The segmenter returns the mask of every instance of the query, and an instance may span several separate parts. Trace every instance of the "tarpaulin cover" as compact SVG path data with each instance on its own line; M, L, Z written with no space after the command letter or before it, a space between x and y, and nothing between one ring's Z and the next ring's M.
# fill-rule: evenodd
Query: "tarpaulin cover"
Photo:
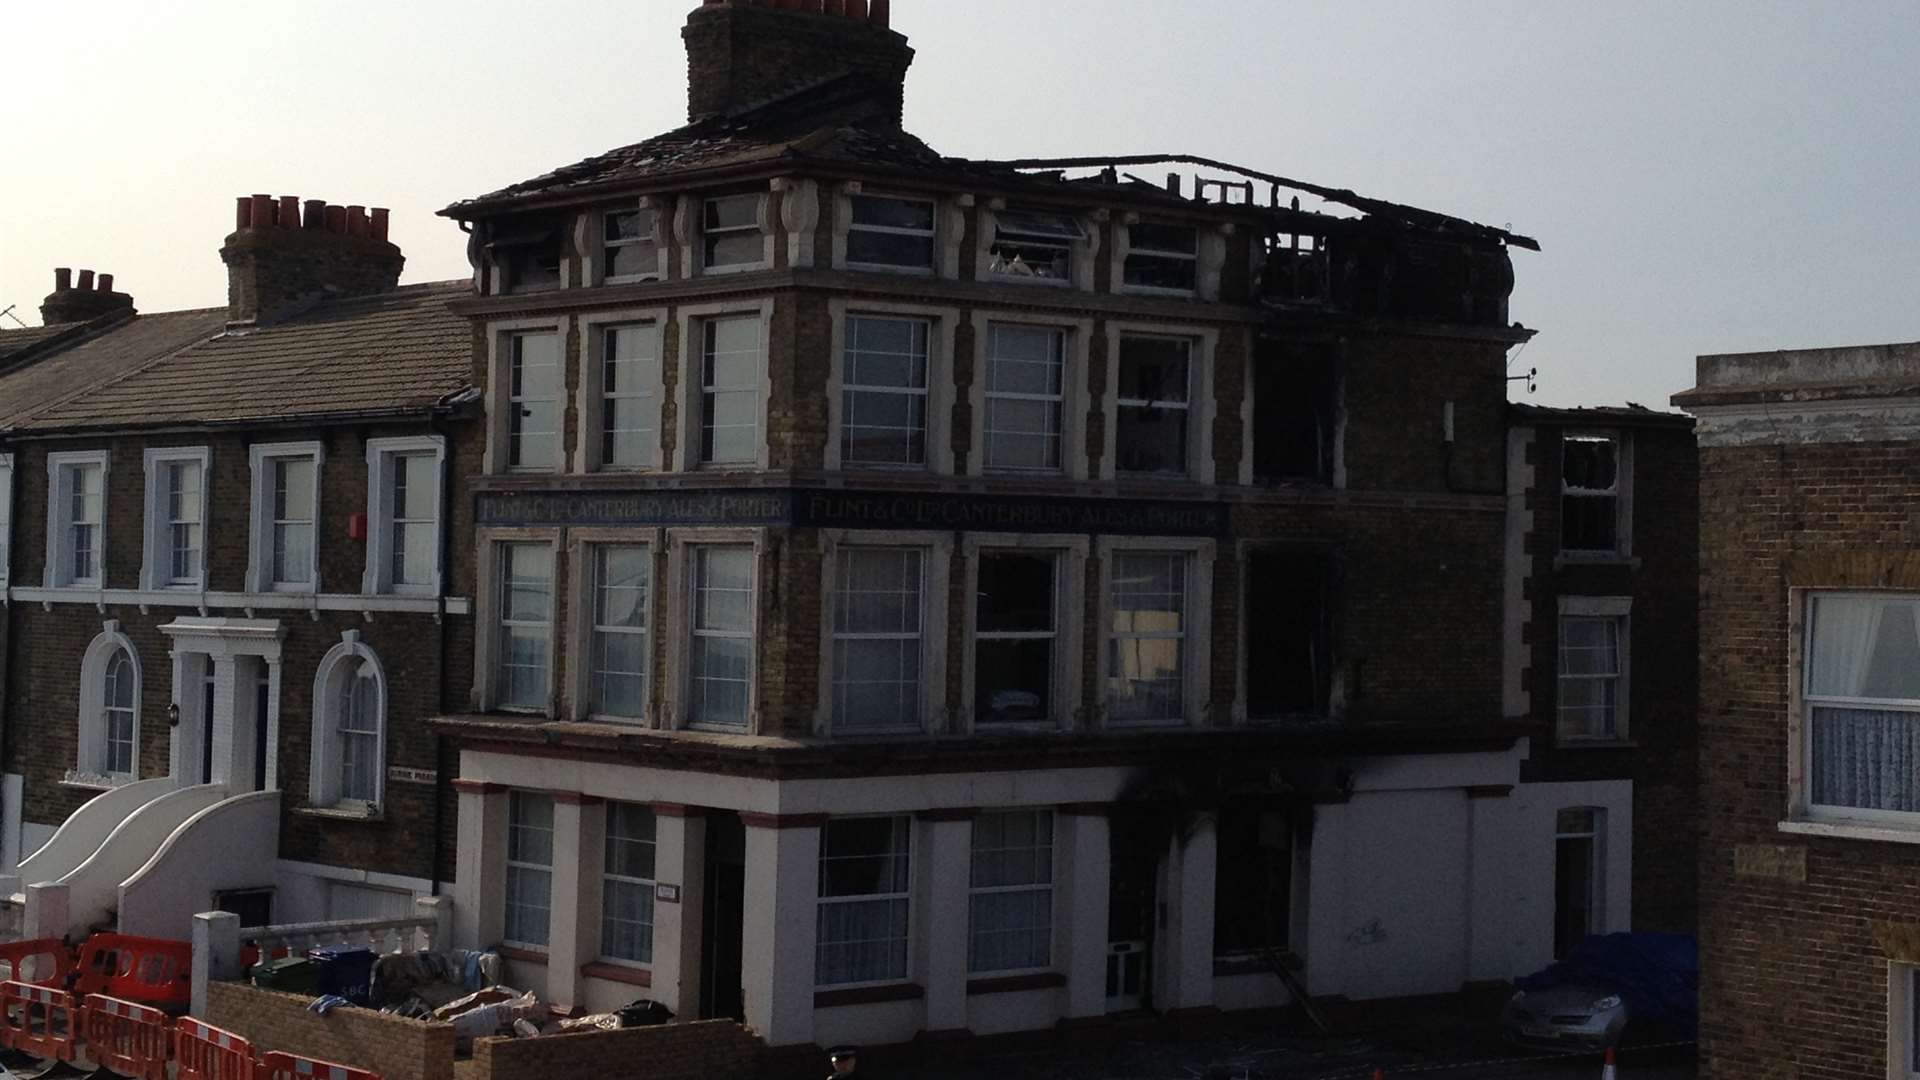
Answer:
M1537 990L1559 985L1579 984L1606 987L1622 996L1631 1017L1690 1033L1697 1028L1699 966L1697 941L1692 935L1645 933L1618 933L1588 937L1573 949L1566 958L1533 975L1515 981L1519 990Z

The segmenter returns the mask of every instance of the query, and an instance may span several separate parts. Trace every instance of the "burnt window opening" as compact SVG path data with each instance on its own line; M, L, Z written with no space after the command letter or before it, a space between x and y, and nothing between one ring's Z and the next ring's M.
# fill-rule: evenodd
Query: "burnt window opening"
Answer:
M1290 813L1266 800L1234 799L1223 805L1217 820L1217 860L1214 905L1214 950L1216 957L1288 948L1292 913L1294 832Z
M628 211L609 211L603 217L604 274L607 279L646 280L659 278L658 215L652 208Z
M1184 475L1190 470L1188 460L1193 344L1192 339L1141 335L1125 335L1120 338L1115 422L1117 470L1122 473Z
M1613 552L1619 549L1618 527L1620 490L1619 445L1614 435L1566 435L1561 445L1562 489L1562 549L1573 552Z
M1056 596L1059 580L1058 560L1052 552L1005 551L981 554L978 564L975 633L975 723L982 726L1040 722L1054 719L1059 612Z
M1262 294L1266 299L1284 304L1323 305L1331 300L1331 279L1327 237L1315 234L1281 232L1266 236L1266 258L1262 281Z
M1065 213L1031 210L1010 209L995 213L995 235L991 246L989 272L996 275L1066 281L1071 279L1074 246L1086 240L1085 230L1076 218Z
M1253 366L1252 451L1255 482L1306 481L1324 483L1332 482L1339 388L1338 374L1331 349L1305 349L1264 346Z
M1335 589L1333 560L1325 551L1278 548L1252 551L1247 558L1245 587L1247 708L1250 719L1329 716L1331 711L1334 666L1331 610Z
M489 245L495 264L500 270L503 291L510 293L534 292L559 288L561 284L562 245L558 229L547 223L507 224L498 230Z

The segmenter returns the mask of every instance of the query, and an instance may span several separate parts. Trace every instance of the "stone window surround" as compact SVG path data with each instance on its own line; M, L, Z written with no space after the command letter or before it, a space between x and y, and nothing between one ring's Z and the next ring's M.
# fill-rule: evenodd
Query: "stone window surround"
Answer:
M769 422L773 384L769 359L775 300L767 298L679 306L676 314L679 327L678 409L677 446L667 471L684 472L765 471L770 467L771 437ZM702 413L700 397L703 391L700 374L704 350L704 323L711 319L748 315L759 317L759 444L755 461L706 466L695 460L699 441Z
M145 676L138 649L121 630L118 620L106 620L83 654L79 672L79 701L77 758L74 768L66 778L68 783L91 787L113 787L139 780L140 770L140 732ZM133 709L133 751L130 771L126 773L108 773L100 756L107 737L104 714L106 673L109 661L124 649L134 675Z
M577 215L574 225L574 247L580 253L583 269L582 284L613 285L645 283L668 280L670 271L669 232L672 226L673 208L671 200L643 194L637 200L605 207ZM651 210L655 215L655 237L657 269L653 274L606 276L603 264L605 221L608 214Z
M1559 618L1610 618L1616 621L1619 652L1614 733L1612 737L1588 737L1568 738L1559 734L1558 713L1558 650L1560 623L1556 620L1555 631L1556 681L1554 737L1556 746L1567 749L1616 747L1630 743L1631 616L1632 596L1583 596L1561 595L1558 599Z
M776 236L775 210L772 197L776 190L784 190L784 186L775 180L756 193L750 186L733 190L706 191L679 196L673 220L674 239L680 250L680 278L685 279L762 271L775 268ZM763 244L763 256L760 262L709 268L704 265L704 244L703 227L706 204L713 199L746 194L757 194L756 217Z
M474 696L481 710L548 716L559 716L558 699L562 682L558 662L563 653L561 645L562 627L557 608L568 587L561 557L563 530L558 528L483 528L476 531L477 565L481 576L475 591L475 674ZM552 571L552 591L547 656L549 689L547 708L536 710L497 705L500 596L501 545L521 543L547 545Z
M4 590L10 581L10 564L12 557L13 545L11 528L13 519L13 474L14 459L12 453L0 453L0 590Z
M1103 689L1095 712L1100 726L1116 730L1164 730L1175 725L1147 723L1109 723L1104 690L1112 638L1113 609L1111 587L1116 553L1165 553L1186 555L1183 682L1186 720L1183 727L1212 727L1211 692L1212 591L1217 542L1210 539L1193 539L1101 536L1096 548L1100 574L1096 631L1100 637L1096 654L1097 682Z
M1090 479L1091 463L1087 447L1087 416L1092 405L1088 382L1094 326L1093 319L1051 316L1045 313L976 309L971 317L974 334L974 376L969 391L971 422L967 476L993 475L1042 478L1057 477L1081 481ZM1066 331L1062 410L1062 463L1059 473L1021 470L985 472L985 432L987 369L991 326L996 323L1015 324Z
M1137 212L1128 211L1121 214L1114 234L1110 262L1112 288L1115 294L1196 299L1211 302L1218 302L1225 261L1227 240L1237 231L1233 223L1178 222L1146 217ZM1127 227L1143 222L1189 227L1196 229L1195 288L1191 290L1170 289L1126 284L1124 275L1125 263L1130 251L1130 233Z
M658 728L656 701L662 700L655 684L657 645L655 617L659 609L659 584L663 579L667 532L664 527L641 528L571 528L566 535L566 555L569 571L567 634L567 688L562 714L580 721L597 721L629 727ZM595 551L604 545L645 548L653 567L648 590L647 673L648 715L640 718L601 716L592 714L592 688L595 568Z
M322 542L326 532L326 524L321 515L325 452L324 443L317 441L258 444L249 447L251 479L249 550L247 582L252 592L312 594L321 591L320 571ZM272 544L273 464L276 460L307 458L313 463L313 491L309 510L312 532L308 583L279 585L272 581Z
M104 590L107 576L109 501L111 470L110 451L102 450L56 452L47 454L48 488L47 540L44 579L46 588ZM71 468L97 464L101 473L101 513L95 550L99 574L93 578L75 580L72 576L72 558L64 536L70 522L71 499L68 493L67 476Z
M189 718L204 714L204 663L214 663L213 676L218 684L224 667L231 697L228 721L230 738L240 735L239 724L237 660L250 657L263 665L268 681L267 741L265 790L278 790L282 678L282 644L287 628L277 620L182 617L159 628L172 642L173 703L181 707L182 723L172 729L169 754L169 775L185 779L202 758L201 729L190 725ZM220 743L216 740L215 766L218 774Z
M669 311L663 306L596 311L579 315L582 344L575 413L578 419L569 462L583 472L645 473L663 471L669 458L664 439L666 339ZM650 324L656 337L657 362L650 390L654 405L655 463L652 467L607 469L601 462L601 427L603 419L604 332L609 329Z
M1562 535L1555 540L1555 566L1570 563L1605 563L1630 562L1633 557L1632 533L1633 469L1633 443L1630 428L1611 429L1568 428L1561 432L1561 443L1563 448L1566 441L1577 438L1605 438L1614 442L1616 458L1616 542L1614 551L1595 551L1567 550L1564 546L1564 516L1560 521ZM1564 449L1562 469L1555 479L1558 496L1565 496Z
M311 762L308 799L313 807L375 816L383 805L391 693L385 671L376 652L362 641L358 630L347 630L317 665L312 702ZM340 797L340 753L335 732L342 702L338 674L344 674L343 669L356 662L371 665L377 689L376 708L377 753L374 765L374 797L371 801L345 800Z
M761 735L766 718L759 707L760 643L763 637L762 588L766 574L765 560L771 545L765 528L697 528L673 530L666 539L667 574L656 587L664 589L667 597L666 617L660 625L672 633L666 644L666 675L659 692L660 709L656 727L667 729L707 730L740 735ZM750 548L753 568L750 647L748 659L748 715L745 729L723 726L693 725L686 718L691 692L691 604L693 561L691 548L706 546L736 546Z
M825 469L830 472L842 470L842 436L847 317L867 315L920 319L929 321L926 414L927 464L918 467L858 464L853 468L905 473L928 472L942 476L955 475L955 457L952 446L952 419L956 395L954 373L957 330L961 315L960 309L909 303L854 301L840 295L829 299L831 334L827 395L828 417ZM982 425L976 403L976 430ZM979 459L976 451L969 460Z
M984 553L1047 551L1057 555L1057 576L1054 695L1056 717L1049 723L995 725L990 732L1073 731L1081 726L1084 665L1082 647L1085 618L1086 561L1089 557L1089 537L1078 534L1018 534L971 532L961 534L964 579L963 598L977 597L980 556ZM977 604L969 600L960 614L959 625L964 640L960 709L953 726L956 733L975 733L976 630Z
M952 534L910 531L825 529L821 531L822 572L818 690L814 723L816 734L832 738L834 643L834 594L837 584L837 558L840 548L912 548L923 552L921 647L922 712L920 725L887 731L862 732L846 738L883 737L907 734L943 735L956 727L947 713L946 696L950 620L948 614L950 571L954 546Z
M1216 480L1213 433L1217 422L1218 405L1215 393L1214 366L1220 332L1216 328L1111 320L1106 323L1107 359L1105 388L1100 408L1105 419L1101 479L1175 480L1180 478L1130 474L1119 478L1117 460L1120 342L1126 336L1184 337L1194 343L1190 356L1187 456L1188 467L1185 479L1212 485Z
M486 327L488 350L486 400L491 406L486 410L488 428L482 469L489 475L540 475L571 471L565 434L564 386L569 354L568 339L573 320L566 316L491 320ZM511 340L516 334L548 331L556 334L561 361L561 386L559 418L563 430L556 435L557 453L553 469L507 468L507 443L509 430L507 412L498 405L508 400L510 386Z
M1085 237L1072 245L1071 280L1066 280L996 274L991 271L991 253L997 232L996 212L1009 209L1008 200L998 196L989 198L979 206L975 250L975 280L984 283L1006 283L1093 292L1095 262L1099 254L1104 227L1113 215L1106 208L1064 207L1037 204L1020 208L1054 213L1079 219Z
M212 477L210 447L182 447L149 448L144 451L145 474L144 539L141 587L148 590L204 591L207 581L207 555L211 526L210 516ZM192 582L173 583L168 565L171 557L167 500L169 493L164 487L167 471L163 466L178 462L191 462L200 465L200 520L202 532L199 563Z
M843 181L834 189L833 244L831 267L835 270L850 270L863 273L886 273L917 277L957 278L961 240L965 225L964 206L972 205L971 196L963 197L964 202L957 202L938 193L916 192L889 187L868 191L863 181ZM847 252L852 225L853 199L856 194L931 204L933 211L934 228L932 241L934 263L926 268L854 263L849 262Z
M368 531L363 592L370 595L438 596L442 589L445 571L442 560L444 530L446 438L438 434L368 439L366 443L368 510ZM394 460L400 456L432 456L434 527L432 580L425 585L395 584L391 565L395 524L391 503L387 498Z

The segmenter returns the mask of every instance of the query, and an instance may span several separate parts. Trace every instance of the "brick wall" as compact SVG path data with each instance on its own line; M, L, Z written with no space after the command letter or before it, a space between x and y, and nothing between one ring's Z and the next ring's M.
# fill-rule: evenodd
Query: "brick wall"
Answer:
M370 1070L389 1080L451 1080L454 1074L455 1034L452 1024L405 1019L370 1009L343 1007L322 1016L308 1011L309 997L259 989L238 981L209 983L206 1021L250 1040L258 1054L279 1051Z
M1827 1080L1886 1075L1888 956L1881 932L1913 921L1912 898L1920 888L1920 849L1911 845L1789 835L1777 829L1788 808L1788 716L1791 684L1789 590L1796 587L1920 589L1920 519L1910 512L1920 494L1920 443L1855 443L1701 449L1701 805L1710 808L1702 837L1700 916L1703 953L1701 1075L1715 1079L1758 1076Z
M760 1038L734 1021L718 1020L525 1039L493 1038L475 1040L472 1069L465 1080L520 1080L536 1076L643 1076L651 1080L750 1080L757 1075L766 1048Z

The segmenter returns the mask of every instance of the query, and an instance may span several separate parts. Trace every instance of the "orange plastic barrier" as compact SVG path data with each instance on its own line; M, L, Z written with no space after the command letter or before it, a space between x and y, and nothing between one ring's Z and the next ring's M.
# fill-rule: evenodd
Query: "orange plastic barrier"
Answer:
M167 1063L170 1055L172 1019L159 1009L98 994L86 996L82 1008L82 1030L88 1058L117 1074L137 1080L167 1080Z
M48 938L0 944L0 962L5 969L0 978L27 983L51 986L63 986L73 969L73 953L61 940Z
M74 997L66 991L14 981L0 983L0 1041L8 1047L33 1056L69 1062L75 1060L75 1045L79 1032Z
M181 1017L174 1026L174 1048L178 1080L255 1080L256 1066L252 1045L248 1040L190 1017Z
M81 947L74 990L81 994L99 994L165 1009L183 1010L191 1004L191 946L189 942L96 932Z
M382 1080L379 1074L355 1067L303 1057L283 1052L269 1052L259 1063L256 1080Z

